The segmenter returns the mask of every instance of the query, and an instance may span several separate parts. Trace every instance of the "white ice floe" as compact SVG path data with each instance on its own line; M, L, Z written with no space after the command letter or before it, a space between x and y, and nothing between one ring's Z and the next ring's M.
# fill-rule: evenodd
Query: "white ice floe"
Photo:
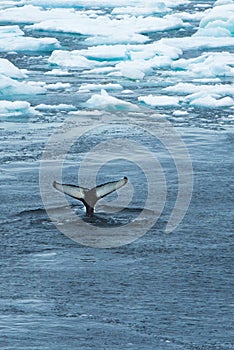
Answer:
M172 114L177 117L178 115L178 117L183 116L185 116L189 114L188 111L182 110L174 110Z
M98 62L90 60L83 56L81 54L79 50L70 51L62 50L54 50L48 60L50 64L55 64L62 67L67 67L79 69L92 68L99 64Z
M18 79L22 79L26 77L26 74L23 72L12 63L8 60L3 58L0 58L0 75L4 75L11 78Z
M21 82L13 79L9 77L2 75L0 75L0 96L24 95L41 94L42 94L46 93L46 89L43 86L35 84L32 82L24 82L26 81Z
M115 68L112 73L107 74L110 76L122 76L128 78L128 79L139 80L143 79L146 73L151 71L151 65L147 62L143 60L135 60L133 61L127 61L116 64Z
M229 3L228 3L218 6L218 2L211 10L207 10L204 15L200 22L199 29L194 35L196 36L219 37L230 37L234 35L234 3Z
M215 77L234 76L234 54L227 52L220 52L216 53L212 52L213 53L203 53L202 55L195 58L187 59L180 59L176 61L172 62L171 67L178 70L184 70L188 71L190 76L195 76L200 78L205 77Z
M110 83L102 84L93 84L83 83L80 87L78 91L81 92L97 91L100 90L104 89L105 90L120 90L124 88L119 84Z
M111 96L103 89L102 89L100 94L94 94L88 101L83 104L84 107L97 109L113 111L124 111L131 110L129 111L138 110L137 106L129 102L124 101L115 97Z
M8 39L12 37L16 37L24 35L24 32L18 27L20 26L14 25L7 25L5 26L0 26L0 39Z
M91 36L91 39L87 39L87 43L91 44L110 43L142 43L147 41L148 37L141 34L174 29L185 27L183 21L177 16L172 14L168 14L163 17L145 16L126 15L118 17L107 15L103 15L95 16L92 12L90 16L89 11L68 11L63 14L58 15L53 13L56 10L48 10L43 12L43 16L47 15L47 19L40 21L41 14L38 14L39 21L36 17L34 24L25 27L27 28L35 30L79 34L87 36ZM5 14L4 18L8 18L10 14ZM1 12L0 14L0 21L1 19Z
M214 6L217 6L229 4L233 4L233 0L216 0L214 4Z
M25 101L18 101L10 102L12 101L1 100L0 103L0 118L9 117L27 117L35 114L36 113L33 107L31 107L30 103L29 103Z
M178 106L179 104L179 98L174 96L157 95L153 95L151 94L147 96L139 96L138 98L139 102L143 102L148 105L156 107L167 106Z
M40 104L36 106L35 109L41 111L52 110L71 111L75 111L76 109L76 107L72 105L66 104L50 105L44 104Z
M19 51L52 51L61 46L56 38L36 38L24 36L24 32L17 26L0 26L0 52Z
M0 10L0 23L8 23L10 22L16 24L32 24L36 23L50 19L51 20L55 20L59 18L65 18L69 19L70 17L74 16L74 10L70 9L63 9L59 8L51 9L43 9L37 6L34 6L31 4L23 6L16 6L4 9L5 10Z
M122 35L128 33L136 34L137 33L147 33L181 28L184 26L183 21L175 15L166 15L162 18L158 17L156 21L156 18L152 16L142 17L144 16L135 17L137 16L125 16L122 18L117 19L106 16L99 16L95 18L91 17L84 13L77 12L65 19L64 18L42 21L33 25L29 26L29 28L38 30L63 32L87 35L97 35L108 36L119 33Z
M187 95L183 98L183 102L192 106L196 106L213 108L220 107L229 107L233 106L234 102L233 98L234 96L234 85L225 84L205 85L197 85L190 83L178 83L178 84L163 89L163 91L177 94L182 95Z
M58 90L70 88L71 84L69 83L68 83L56 82L58 83L50 84L45 85L46 89L49 90Z
M44 73L45 75L58 76L68 76L72 74L71 72L70 72L66 69L54 68L56 69L53 69Z
M59 65L60 66L81 69L86 68L91 70L89 71L83 71L83 73L98 74L108 74L114 76L122 76L131 79L138 80L143 79L145 75L150 73L155 68L166 68L170 67L172 60L177 59L183 52L178 48L160 43L156 43L145 45L98 45L85 50L81 50L67 51L57 50L53 52L49 59L50 63ZM109 67L107 62L112 65Z
M123 90L121 93L124 94L133 94L134 92L135 91L128 89Z
M115 65L115 67L112 72L109 73L110 76L122 76L128 78L128 79L139 80L143 79L146 74L150 74L151 73L153 68L165 68L170 67L172 61L170 57L166 56L158 56L156 55L155 57L147 60L141 59L135 59L121 62Z
M86 50L78 50L79 54L89 59L101 60L105 61L120 60L124 60L129 58L129 50L128 45L101 45L99 46L90 47Z
M134 6L130 6L118 7L114 8L111 13L115 15L123 15L127 14L140 16L138 15L145 15L143 16L160 13L167 13L172 11L171 8L167 7L165 3L161 1L159 2L148 1L144 1L144 4L140 4L137 7L135 3Z
M195 93L200 92L208 94L212 94L217 95L221 97L229 95L230 96L234 96L234 84L224 84L204 85L198 85L190 83L182 83L182 82L175 85L164 88L163 89L164 92L168 92L177 94L182 95L186 95Z
M191 106L205 107L209 108L228 107L232 107L234 104L234 100L230 97L226 97L220 98L216 96L216 99L214 96L207 94L206 94L199 93L188 96L186 99L187 101L189 100Z
M122 33L116 32L117 33L112 33L112 35L111 36L107 35L101 35L91 36L85 39L84 43L88 45L100 45L109 44L107 45L114 44L134 44L138 43L141 44L146 42L150 40L149 39L147 35L140 34L134 33L125 33L127 32Z
M47 8L59 7L66 8L71 8L69 7L78 8L87 8L85 7L91 8L95 7L102 8L111 8L127 6L131 6L142 7L142 0L111 0L113 1L105 0L48 0L18 0L18 4L21 5L34 4L32 5L41 6ZM187 4L191 1L187 0L165 0L161 1L145 0L143 4L147 7L152 6L156 3L154 2L163 3L169 7L174 8L180 5Z
M183 51L192 50L205 50L221 48L229 48L234 46L234 37L222 37L195 36L191 37L169 38L164 38L158 41L159 44L163 44L174 47Z

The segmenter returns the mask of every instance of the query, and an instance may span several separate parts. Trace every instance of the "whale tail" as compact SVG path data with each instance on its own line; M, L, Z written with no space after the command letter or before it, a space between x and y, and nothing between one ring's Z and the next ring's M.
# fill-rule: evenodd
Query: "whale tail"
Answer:
M85 187L76 186L68 184L61 184L55 181L53 183L53 187L59 191L83 202L86 208L86 215L93 216L94 208L98 200L119 189L125 185L128 181L127 177L125 177L117 181L109 182L95 187L91 189L83 188Z

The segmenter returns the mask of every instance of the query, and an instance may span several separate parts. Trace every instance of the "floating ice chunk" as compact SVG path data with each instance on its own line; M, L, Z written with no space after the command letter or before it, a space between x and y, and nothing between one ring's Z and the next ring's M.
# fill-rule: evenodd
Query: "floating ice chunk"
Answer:
M127 22L128 20L130 26L132 25L135 29L134 31L138 33L147 33L160 31L176 29L183 28L184 24L182 20L175 15L171 14L173 15L167 15L162 18L158 17L156 21L154 16L142 17L135 17L137 18L131 17L127 18Z
M129 102L124 101L109 95L104 89L102 89L100 94L96 94L91 97L87 102L83 104L84 107L104 110L115 111L122 110L120 111L134 110L138 110L137 106Z
M149 60L150 59L154 59L158 57L163 56L172 59L178 59L182 53L183 53L181 49L174 46L165 44L160 41L156 42L152 44L138 45L133 45L129 47L129 51L130 57L132 60L141 59Z
M215 107L213 108L220 107L228 107L233 106L233 100L232 96L234 96L234 85L227 85L229 84L221 85L222 84L216 85L196 85L189 83L179 83L175 85L170 87L168 87L163 89L163 91L175 93L181 95L188 95L182 100L192 106Z
M33 107L31 107L30 103L29 103L25 101L14 101L14 102L2 100L0 102L0 117L15 117L13 116L20 117L27 117L35 114L36 113Z
M152 68L166 68L171 67L172 59L166 56L155 56L155 57L149 60L148 59L148 63L151 67Z
M30 29L47 31L79 34L84 35L88 35L96 37L105 37L114 38L114 42L123 42L130 38L136 34L142 34L146 33L180 28L184 27L183 21L177 16L171 15L167 15L162 18L158 17L156 21L155 16L150 16L146 17L140 16L139 17L126 15L121 18L112 18L108 15L90 16L86 13L77 11L66 16L61 16L55 19L47 19L26 27Z
M137 80L143 79L145 75L151 72L153 68L169 68L173 59L177 59L182 53L181 49L161 43L155 43L157 44L141 45L98 45L85 50L81 50L67 51L57 50L53 52L49 59L50 63L56 64L64 67L68 67L80 69L88 68L91 71L83 71L84 74L109 74L112 76L123 76L130 79ZM116 66L107 66L107 61L113 63L117 61Z
M146 35L134 33L120 33L116 32L118 33L112 33L110 37L110 35L99 35L87 38L83 41L88 45L94 45L113 44L135 44L139 43L140 44L149 41L149 37Z
M178 106L179 102L179 98L177 97L171 96L153 95L151 94L147 96L139 96L138 99L139 101L151 106L159 106L157 107L166 106Z
M192 36L207 37L231 37L230 32L229 30L218 25L214 28L201 28Z
M174 112L173 110L173 114L172 112L173 116L177 116L175 117L180 116L184 116L190 114L186 111L182 110L175 110Z
M107 90L118 90L124 88L119 84L110 83L106 84L89 84L85 83L81 85L79 89L79 92L84 92L100 90L104 89Z
M134 92L135 91L128 89L126 89L122 91L122 94L133 94Z
M136 59L129 61L119 62L121 63L116 64L115 68L120 74L118 75L131 79L135 80L139 80L143 79L145 75L151 73L153 68L165 68L170 66L171 64L171 60L169 57L163 56L155 56L154 58L147 60L140 59ZM109 74L112 75L112 73Z
M33 85L32 82L22 82L16 81L10 78L3 75L0 75L0 96L19 95L43 94L46 93L46 89L44 87L37 85Z
M111 0L113 1L105 0L68 0L19 0L20 5L31 3L29 4L37 5L48 8L59 7L72 7L76 8L89 7L109 8L122 7L127 5L130 6L142 6L142 0ZM172 8L183 4L187 4L191 1L187 0L164 0L163 3ZM150 4L154 4L154 1L150 0L144 2L148 7Z
M101 46L90 47L86 50L80 50L80 54L85 57L89 59L102 60L123 60L129 58L128 46L124 45L99 45Z
M233 4L233 0L216 0L214 4L214 6L217 6L229 4Z
M151 66L147 61L141 60L136 60L134 61L130 61L122 62L118 63L115 67L118 72L120 73L120 75L125 77L129 79L138 80L140 80L144 78L146 72L152 71L151 70Z
M10 43L5 40L0 40L0 51L4 52L13 51L44 51L42 52L50 51L48 52L55 50L55 49L60 47L60 45L57 39L53 38L40 38L24 37L20 37L18 38L12 38L11 42Z
M234 36L234 4L230 3L223 5L217 6L216 2L216 6L210 10L206 11L204 16L200 22L198 31L193 35L198 36ZM213 30L213 35L212 33Z
M234 85L225 84L221 85L222 84L208 85L197 85L190 83L179 83L177 84L169 87L163 88L163 91L177 94L182 95L186 95L190 94L199 93L215 95L220 97L227 96L234 96Z
M53 38L38 38L22 37L18 37L16 38L11 38L11 40L10 41L5 38L3 39L0 38L0 51L4 52L15 51L52 51L60 47L60 45L57 39Z
M24 32L18 27L20 26L14 25L8 25L6 26L0 26L0 39L3 38L15 36L20 36L24 35Z
M51 51L61 46L56 38L36 38L23 36L24 34L22 30L17 26L0 26L0 52L19 51Z
M231 97L215 98L215 97L208 94L200 97L199 96L198 98L199 94L197 94L197 99L195 94L194 93L193 98L190 102L191 107L192 106L195 106L211 108L226 107L230 107L234 105L234 101ZM191 95L190 98L191 100Z
M72 105L66 104L50 105L44 104L40 104L36 106L35 109L40 111L51 110L56 110L69 111L73 111L77 109Z
M201 11L193 13L183 12L177 12L176 15L178 17L185 21L193 22L194 21L200 21L204 15L205 14ZM204 4L205 6L208 4ZM208 6L209 8L209 5Z
M195 83L203 83L201 84L208 83L220 83L221 81L221 79L216 77L217 78L196 78L192 79L192 82Z
M58 65L58 66L75 68L79 69L90 68L94 67L99 64L98 63L94 61L90 60L83 56L81 54L79 50L70 51L56 50L52 52L52 53L48 60L50 63Z
M72 73L65 69L53 69L50 71L48 71L44 73L45 75L58 76L68 76L72 74Z
M222 52L220 53L203 53L202 55L195 58L187 59L180 59L172 63L171 66L174 69L181 69L189 71L190 75L194 75L200 77L205 77L234 76L234 69L233 65L234 59L234 54L227 52Z
M171 11L171 9L166 6L164 2L149 2L151 3L144 2L144 5L146 6L132 6L118 7L114 9L113 9L111 13L115 15L120 15L127 14L140 16L138 15L149 15L157 13L167 13Z
M171 38L165 38L161 39L158 43L161 44L165 44L169 46L176 47L177 49L181 49L182 51L187 50L209 49L212 48L233 47L234 45L234 38L230 37L213 37L203 36L205 37L199 36L191 36L193 37Z
M55 90L66 89L70 87L72 85L69 83L56 82L58 83L50 84L46 85L46 88L49 90Z
M31 24L36 23L50 19L51 20L61 18L69 18L74 16L74 10L70 9L61 9L57 8L53 9L43 9L40 7L30 4L23 6L16 6L9 8L0 11L0 22L3 23L9 23L9 22L18 24L22 23L27 24Z
M26 76L23 72L12 63L8 60L6 59L0 58L0 74L7 76L11 78L20 79L25 78Z
M5 9L0 11L0 19L1 23L10 23L8 22L15 23L33 23L41 20L41 15L42 9L39 9L41 8L30 5L24 5L26 6L14 7L16 6L8 8Z

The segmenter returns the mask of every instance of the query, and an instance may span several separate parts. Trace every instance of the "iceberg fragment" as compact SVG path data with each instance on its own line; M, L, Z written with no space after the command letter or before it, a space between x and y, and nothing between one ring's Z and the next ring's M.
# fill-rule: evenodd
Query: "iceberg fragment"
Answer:
M61 50L54 50L48 60L50 64L55 64L62 67L67 67L79 69L90 68L94 67L99 64L97 63L99 62L92 61L81 55L80 51L78 50L71 51Z
M79 91L80 92L86 92L98 90L103 90L101 89L108 90L118 90L124 88L119 84L110 83L104 84L92 84L84 83L80 86Z
M138 110L137 106L129 102L124 101L117 98L109 95L104 89L102 89L100 94L95 94L87 101L83 104L84 107L98 109L112 111L131 111Z
M50 105L44 104L40 104L36 106L35 105L35 109L40 111L53 110L70 111L74 111L76 110L75 106L67 104Z
M55 38L37 38L24 36L24 32L17 26L0 26L0 52L19 51L52 51L60 47L59 41Z
M171 96L153 95L151 94L147 96L139 96L138 99L141 102L143 102L148 105L156 107L167 106L178 106L179 102L179 98L177 97Z
M181 95L186 95L183 100L183 101L191 106L206 107L212 108L223 107L232 107L234 102L233 98L234 96L234 85L224 84L225 85L220 84L210 85L197 85L190 83L178 83L176 85L162 89L164 91Z
M180 59L171 63L171 68L175 69L184 70L188 71L190 76L193 76L201 78L204 77L215 77L234 76L234 68L233 64L234 60L234 54L227 52L214 52L210 53L203 53L202 55L195 58L187 59Z
M190 105L193 106L203 107L212 108L226 107L230 107L234 105L234 101L231 97L215 98L215 97L208 94L207 95L195 98L195 96L193 96L194 98L190 101Z
M21 79L26 78L26 74L24 73L12 63L7 59L1 58L0 59L0 75L4 75L11 78L17 79Z
M200 22L198 31L193 35L198 36L221 36L219 37L226 36L234 36L234 6L233 1L232 3L228 3L221 5L216 4L211 10L206 11L204 16Z
M0 96L3 96L22 95L43 94L47 92L46 91L45 87L41 86L42 85L33 84L33 82L21 82L14 80L9 77L2 75L0 75Z
M5 117L27 117L36 114L35 110L28 102L24 101L16 101L12 102L12 101L1 100L0 103L0 118Z

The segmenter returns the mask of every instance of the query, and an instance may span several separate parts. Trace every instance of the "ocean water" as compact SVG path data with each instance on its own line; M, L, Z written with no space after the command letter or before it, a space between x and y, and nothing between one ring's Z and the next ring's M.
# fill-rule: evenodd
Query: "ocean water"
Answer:
M0 161L1 196L0 209L1 256L0 323L0 348L6 350L141 349L226 350L234 348L233 316L233 147L234 143L233 124L233 53L234 42L232 29L234 6L232 1L198 1L130 2L80 1L20 1L3 1L0 5L0 44L1 58L9 61L20 70L7 69L6 61L0 61L0 132L1 138ZM100 202L91 226L106 234L109 248L98 248L94 228L84 245L81 237L73 239L63 233L63 227L70 228L61 199L51 186L55 176L61 176L64 182L77 184L77 175L83 161L85 165L82 180L87 187L96 175L98 184L128 176L130 185L117 196L110 196L113 201ZM167 233L166 228L176 203L178 191L184 184L180 176L188 180L179 209L186 212L172 232ZM124 232L134 237L128 245L125 237L120 241L111 235L114 227L120 232L130 221L136 224ZM47 149L52 160L46 173L49 189L43 187L43 158ZM86 221L82 204L69 198L68 203L77 217ZM46 211L43 193L48 190L50 207L56 208L56 218L52 223L50 210ZM76 139L69 145L66 130L75 132ZM157 211L159 215L149 229L145 228ZM58 161L63 158L62 175L57 171ZM193 180L192 196L187 209L185 202L188 198ZM148 206L149 184L154 196ZM171 146L174 135L179 135L179 143ZM50 141L59 129L59 140ZM190 157L185 159L181 152L186 149ZM113 208L121 209L123 204L124 211L108 212ZM164 139L168 124L170 131L168 139ZM151 157L152 153L157 161L154 169ZM146 215L137 221L142 211Z

